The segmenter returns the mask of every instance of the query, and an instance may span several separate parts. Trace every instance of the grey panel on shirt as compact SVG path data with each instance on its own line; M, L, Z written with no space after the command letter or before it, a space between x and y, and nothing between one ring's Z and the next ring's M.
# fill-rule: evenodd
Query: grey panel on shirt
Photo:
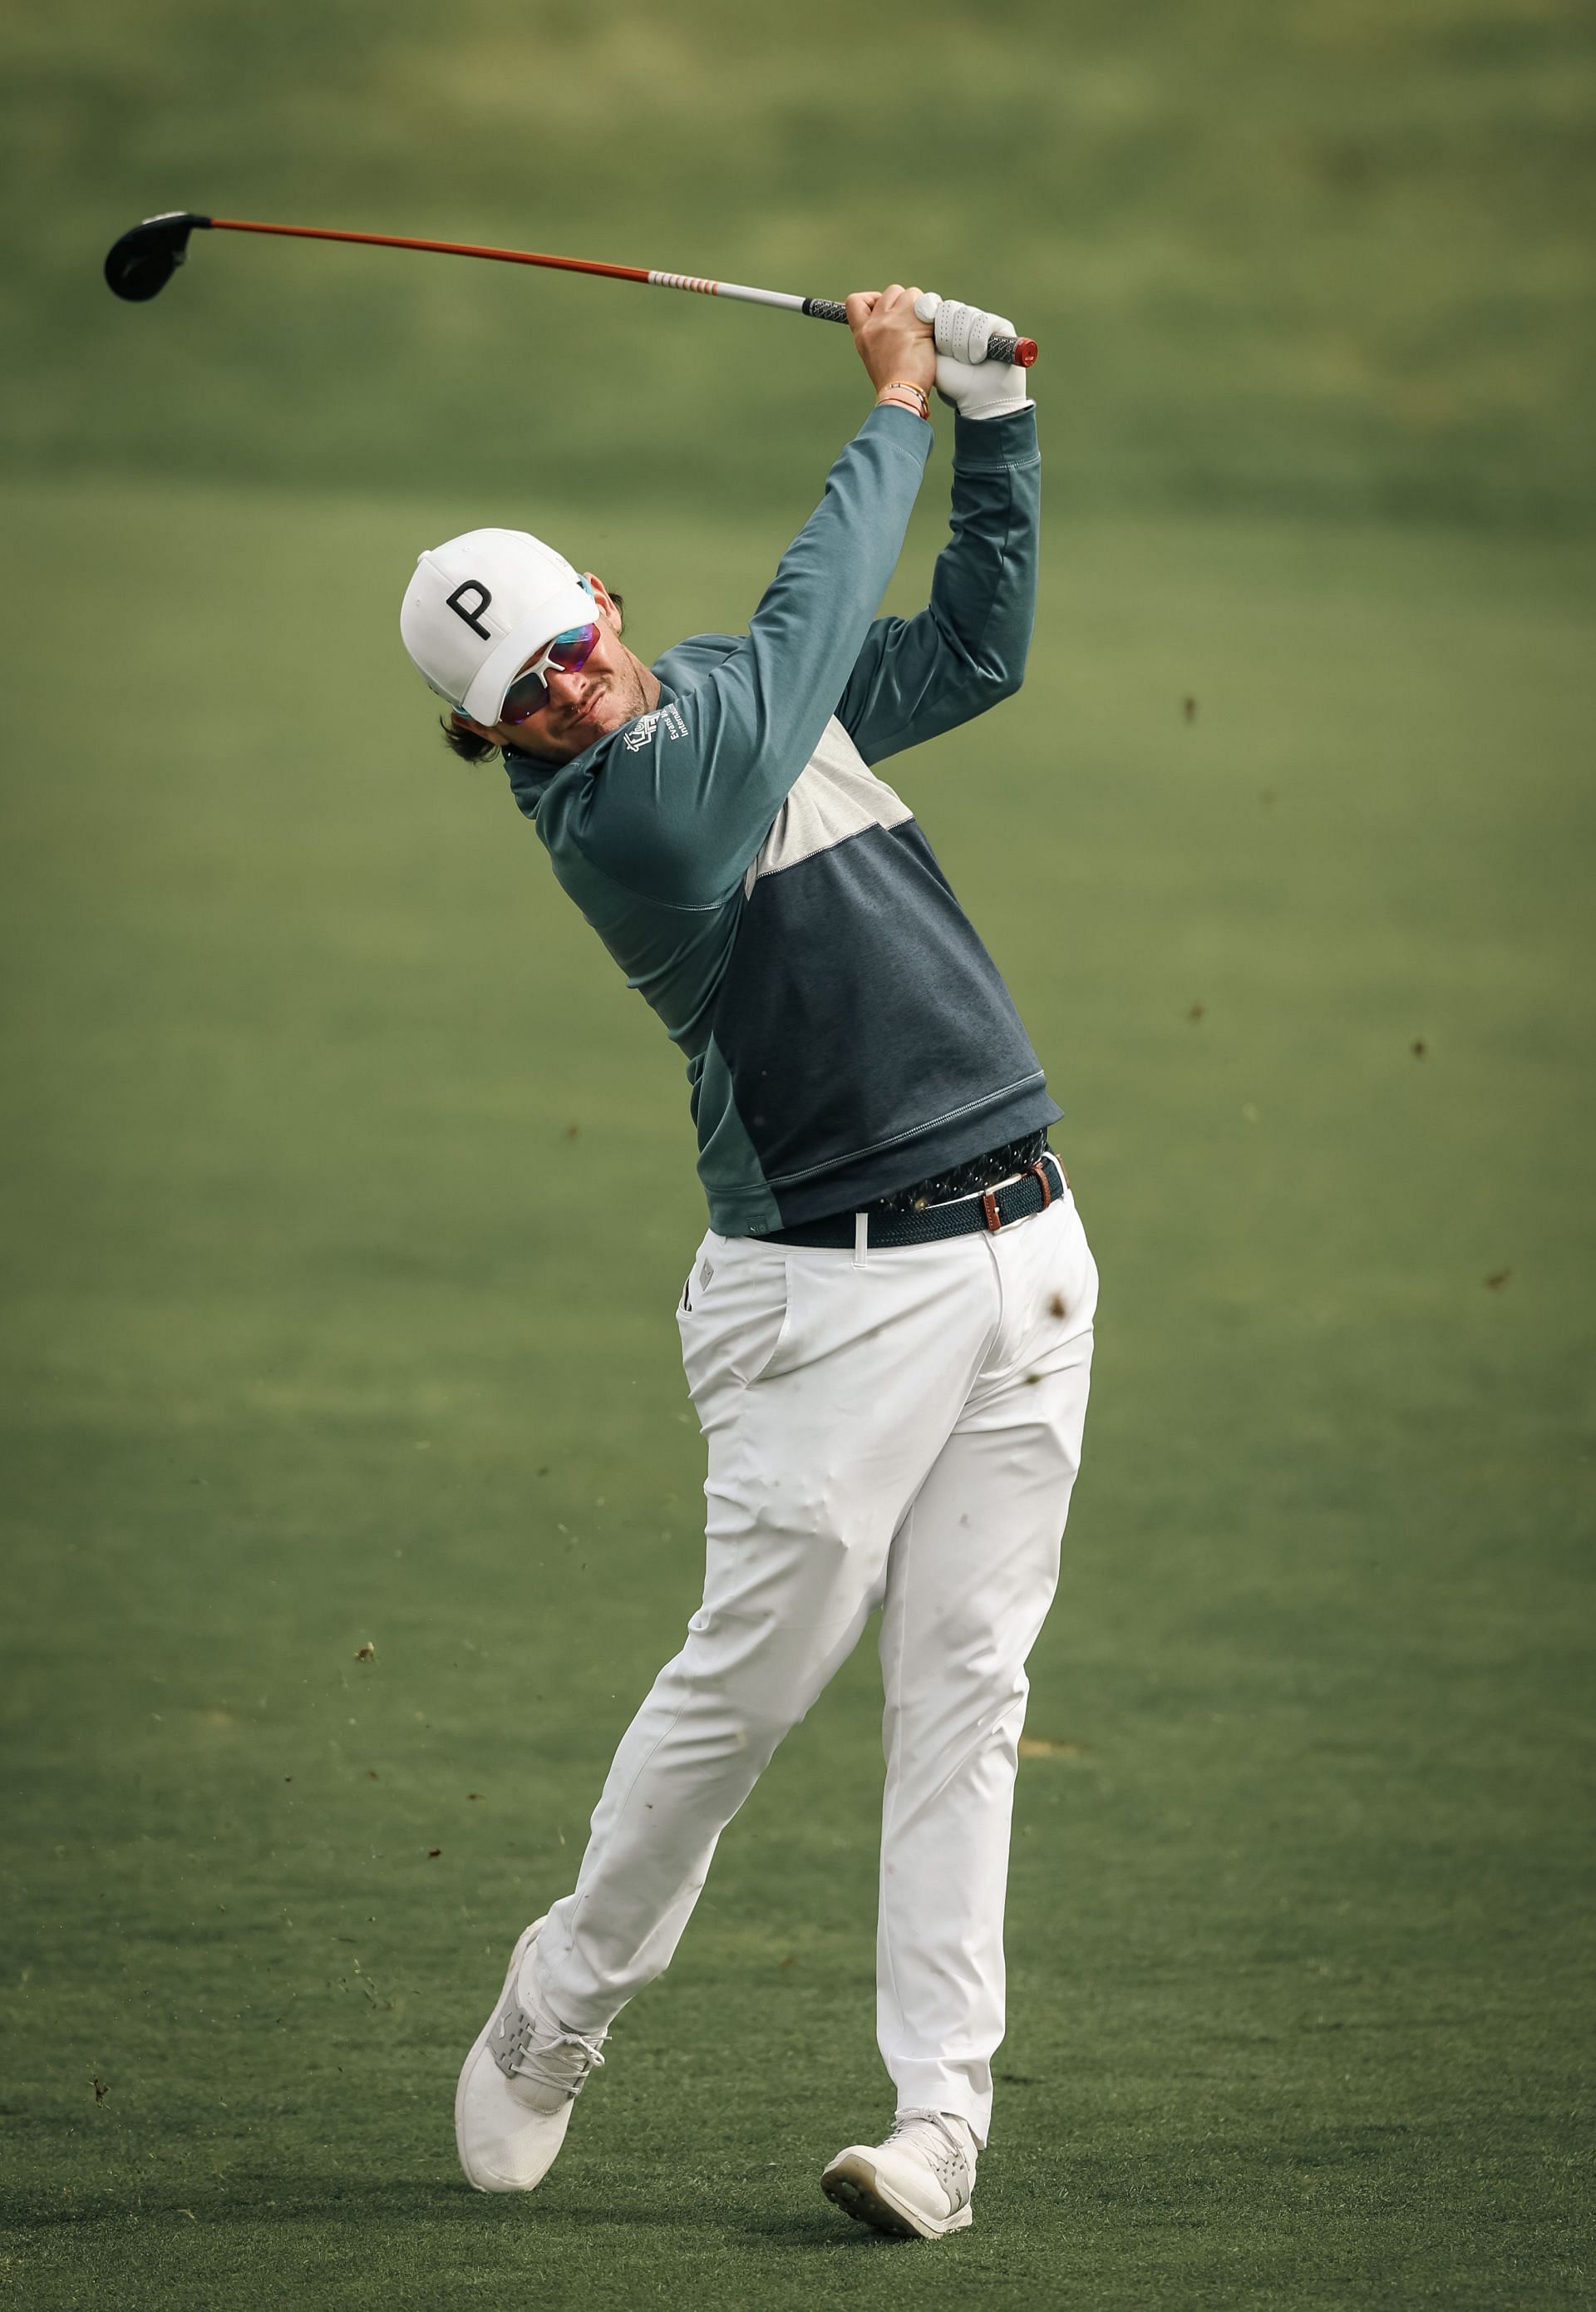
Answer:
M763 845L744 878L744 895L751 898L758 880L784 871L873 827L892 828L912 819L913 813L894 791L871 771L841 722L834 716L828 723L817 748L783 804Z

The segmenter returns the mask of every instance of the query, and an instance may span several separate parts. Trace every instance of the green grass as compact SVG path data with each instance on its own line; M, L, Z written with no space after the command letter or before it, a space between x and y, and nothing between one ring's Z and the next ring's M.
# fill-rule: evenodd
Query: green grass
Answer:
M677 1061L551 881L499 778L447 760L390 628L413 552L451 524L453 500L182 487L134 477L13 489L5 519L27 584L13 590L4 1258L8 1541L0 1974L9 2010L3 2281L22 2306L442 2305L1539 2307L1582 2299L1589 1991L1588 1303L1590 565L1573 546L1435 529L1054 515L1033 679L1000 714L899 767L945 865L1003 963L1069 1113L1061 1134L1105 1277L1097 1386L1059 1603L1035 1659L1031 1732L1070 1747L1023 1767L1011 1910L1012 2019L974 2231L925 2253L869 2240L820 2200L818 2166L888 2110L870 2034L877 1695L867 1646L794 1736L732 1831L674 1969L627 2014L545 2191L507 2206L468 2194L452 2163L452 2081L519 1925L569 1880L613 1741L696 1599L700 1468L670 1309L702 1222ZM685 521L556 506L548 527L620 557L643 648L741 615L818 474L819 451L781 511ZM899 589L912 600L940 523L940 457ZM322 573L341 588L335 658L318 598Z

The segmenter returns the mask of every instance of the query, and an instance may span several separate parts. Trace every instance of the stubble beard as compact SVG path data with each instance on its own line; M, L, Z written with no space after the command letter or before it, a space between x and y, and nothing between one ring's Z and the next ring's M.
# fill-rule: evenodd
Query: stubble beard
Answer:
M600 714L591 725L596 736L607 736L649 710L647 671L629 652L611 676L607 696L601 703Z
M629 721L649 711L652 703L649 694L651 687L657 692L649 672L633 654L627 652L617 690L627 698L625 720Z

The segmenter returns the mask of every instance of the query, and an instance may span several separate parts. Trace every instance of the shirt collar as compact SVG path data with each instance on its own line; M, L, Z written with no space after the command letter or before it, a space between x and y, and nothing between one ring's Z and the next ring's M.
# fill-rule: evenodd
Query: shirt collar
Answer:
M505 749L504 755L504 763L513 797L518 806L526 816L534 819L549 784L572 765L555 765L514 749Z

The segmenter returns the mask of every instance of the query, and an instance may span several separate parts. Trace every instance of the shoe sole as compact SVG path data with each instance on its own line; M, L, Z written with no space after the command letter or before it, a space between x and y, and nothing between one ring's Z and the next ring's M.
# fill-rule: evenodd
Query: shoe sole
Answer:
M541 1931L547 1918L539 1918L522 1933L514 1948L499 1999L495 2005L462 2066L457 2083L454 2108L457 2155L463 2173L473 2189L486 2193L500 2188L478 2183L468 2168L461 2135L462 2106L468 2078L479 2054L484 2051L504 2001L517 1977L523 1958Z
M974 2219L969 2203L941 2223L910 2211L881 2181L873 2164L861 2154L850 2152L840 2157L822 2176L821 2187L825 2195L849 2216L890 2237L933 2238L969 2227Z

